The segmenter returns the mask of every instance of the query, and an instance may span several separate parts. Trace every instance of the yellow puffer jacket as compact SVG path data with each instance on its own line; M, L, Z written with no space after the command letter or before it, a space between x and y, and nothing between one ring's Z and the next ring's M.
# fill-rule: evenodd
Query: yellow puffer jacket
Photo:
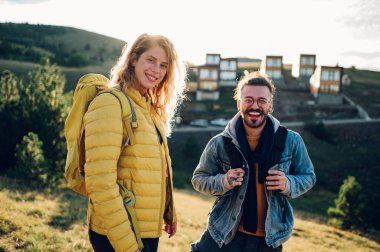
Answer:
M124 186L132 192L135 198L135 210L141 238L156 238L161 236L164 215L167 222L171 223L176 220L172 194L171 163L164 129L159 117L151 108L150 100L140 94L136 89L131 87L126 92L131 99L136 115L138 125L130 139L130 144L122 150L123 130L120 102L111 94L107 93L98 96L92 101L84 118L85 132L85 148L86 152L85 175L86 188L89 194L89 203L87 215L89 228L100 234L107 235L115 251L137 251L137 242L121 198L117 182L122 182ZM160 144L156 127L163 138L164 149ZM168 170L169 185L167 185L166 166Z

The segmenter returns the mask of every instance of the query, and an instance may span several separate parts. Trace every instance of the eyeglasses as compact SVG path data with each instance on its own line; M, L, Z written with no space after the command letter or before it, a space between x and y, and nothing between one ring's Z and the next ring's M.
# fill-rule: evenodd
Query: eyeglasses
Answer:
M250 97L244 97L239 99L246 105L249 105L250 106L254 104L256 102L259 107L263 107L267 105L267 104L271 102L271 100L268 100L264 98L259 98L256 100Z

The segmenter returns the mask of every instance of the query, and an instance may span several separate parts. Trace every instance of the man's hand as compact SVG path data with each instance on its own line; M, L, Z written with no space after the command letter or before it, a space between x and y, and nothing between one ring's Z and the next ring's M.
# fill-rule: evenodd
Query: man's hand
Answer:
M164 231L169 234L169 238L171 238L176 233L177 229L177 222L173 222L172 225L165 223L164 226L163 231Z
M285 173L279 170L269 170L268 172L269 176L266 177L266 180L267 190L278 190L282 191L285 190L286 186L286 178Z
M242 185L243 177L245 173L245 171L241 168L237 168L235 169L231 169L225 174L228 184L231 188Z

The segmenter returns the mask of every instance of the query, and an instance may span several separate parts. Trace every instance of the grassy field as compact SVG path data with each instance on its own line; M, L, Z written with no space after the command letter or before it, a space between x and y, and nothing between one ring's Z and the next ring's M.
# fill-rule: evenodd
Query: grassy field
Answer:
M67 190L54 191L31 191L25 186L21 186L15 181L0 176L0 251L91 251L91 247L88 241L85 220L87 200ZM284 251L309 251L380 251L380 242L351 232L342 231L328 226L324 224L325 219L321 214L325 209L327 204L323 198L330 202L333 195L318 190L314 193L313 191L308 195L293 202L296 207L296 216L295 228L292 238L285 244ZM159 252L169 252L188 251L190 244L198 239L206 226L207 216L214 199L189 190L182 190L176 189L174 194L178 218L178 232L173 238L169 239L165 236L160 239ZM311 214L307 213L313 206L314 201L315 213ZM320 201L315 201L318 197Z
M60 66L60 70L65 77L66 81L64 92L66 92L74 89L80 77L85 74L90 73L99 73L108 76L110 70L115 63L117 59L115 57L115 61L109 61L100 66L93 66L79 67L64 67ZM34 69L38 67L38 64L29 62L25 62L12 60L8 60L0 59L0 74L5 70L9 70L17 76L22 79L27 80L27 73Z
M351 69L345 69L345 73L349 74L352 79L351 86L343 86L343 92L349 96L355 102L360 105L368 112L371 117L376 118L380 118L380 80L380 73L374 71Z

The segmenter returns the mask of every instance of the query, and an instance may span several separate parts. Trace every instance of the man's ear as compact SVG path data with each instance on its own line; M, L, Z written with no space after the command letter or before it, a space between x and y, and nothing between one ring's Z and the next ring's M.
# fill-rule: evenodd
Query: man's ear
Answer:
M241 108L242 104L240 99L238 99L237 102L237 107L240 112L241 110Z
M273 99L271 103L270 101L269 111L269 113L270 115L273 111Z

